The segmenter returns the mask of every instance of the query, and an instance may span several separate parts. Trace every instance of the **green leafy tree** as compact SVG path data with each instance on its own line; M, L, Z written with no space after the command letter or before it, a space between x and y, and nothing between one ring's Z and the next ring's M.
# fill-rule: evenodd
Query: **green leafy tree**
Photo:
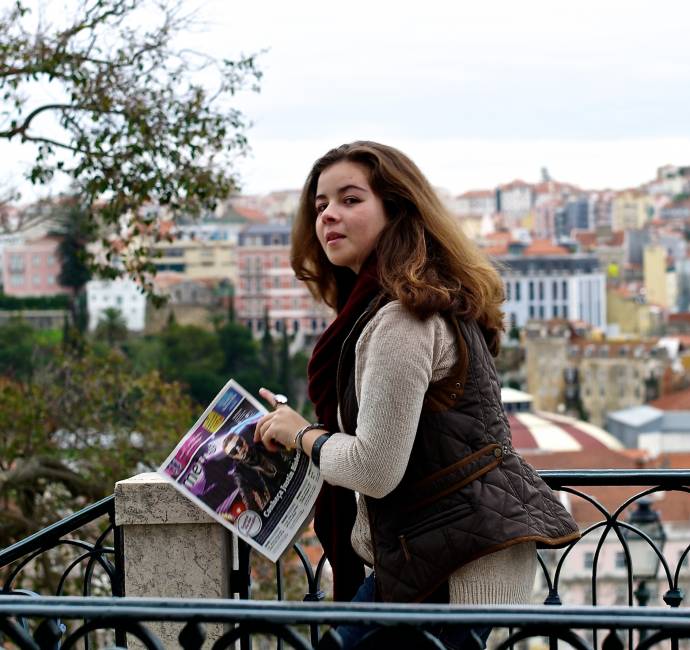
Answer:
M73 14L44 15L45 4L35 10L22 0L15 0L0 16L0 91L3 97L3 110L0 114L0 140L20 142L35 148L35 157L27 174L34 184L47 184L57 175L66 175L95 221L111 227L111 237L101 233L102 252L90 254L89 263L114 276L125 270L152 288L147 273L154 271L147 245L139 236L144 230L155 239L155 214L146 213L144 206L162 206L170 216L197 214L212 208L238 186L233 163L247 148L245 116L234 106L234 94L243 89L257 89L261 74L253 56L218 60L193 51L174 47L180 34L191 26L192 18L181 13L181 2L137 0L80 0Z
M111 348L123 342L128 338L128 330L125 320L120 311L116 308L106 308L103 312L94 332L95 340L104 340Z
M255 394L265 382L262 372L258 346L249 329L235 322L229 321L217 331L218 340L223 353L223 360L222 373L227 378L233 378L243 385L247 390Z
M261 368L265 384L263 385L271 385L275 382L276 372L275 345L270 329L270 321L267 309L265 311L263 321L262 334L260 346L260 352Z
M284 323L280 344L276 382L276 388L286 395L290 400L294 400L295 394L293 384L293 376L291 360L289 352L289 337Z
M223 352L215 332L210 332L195 326L184 326L173 324L161 332L157 337L160 343L160 352L159 367L165 379L181 382L187 386L190 395L201 405L207 405L226 381L223 371Z
M47 361L49 353L45 346L41 343L41 335L22 319L18 318L11 320L0 327L0 376L20 381L27 381L31 379L35 370Z
M57 283L70 290L70 300L69 305L73 327L83 335L88 325L88 319L86 307L85 287L92 275L88 262L88 247L94 238L95 226L88 207L84 206L77 197L67 197L58 205L53 214L53 218L56 225L51 234L59 239L58 252L60 263L60 270Z
M21 381L4 377L0 381L0 491L0 548L95 500L112 493L115 481L158 465L170 451L181 434L190 426L194 409L179 384L164 381L156 371L136 376L125 356L116 351L97 356L87 349L81 356L56 350L50 363L35 371L29 380Z

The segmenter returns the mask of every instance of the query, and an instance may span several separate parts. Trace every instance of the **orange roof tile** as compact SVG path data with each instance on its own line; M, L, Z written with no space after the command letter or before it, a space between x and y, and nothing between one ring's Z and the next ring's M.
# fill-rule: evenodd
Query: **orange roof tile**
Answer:
M505 244L500 244L487 247L482 249L484 253L489 256L495 256L506 255L508 251L508 247L507 243Z
M596 233L588 231L577 231L573 233L575 238L577 242L584 246L592 246L596 244L597 238Z
M268 221L268 217L265 213L259 210L252 208L240 205L233 205L234 210L240 215L245 218L251 221L255 222L264 223Z
M668 394L661 397L648 403L649 405L664 411L690 411L690 389L683 390Z
M569 254L569 251L563 247L555 244L548 240L539 240L535 239L528 247L523 250L523 255L527 256L548 255L565 255Z
M485 240L495 242L509 242L512 240L512 236L510 232L506 231L498 231L491 233L487 234L484 238Z
M493 198L495 194L493 190L469 190L457 196L458 199L467 198Z
M499 186L501 190L508 190L522 188L531 188L532 185L520 179L516 179L510 182Z

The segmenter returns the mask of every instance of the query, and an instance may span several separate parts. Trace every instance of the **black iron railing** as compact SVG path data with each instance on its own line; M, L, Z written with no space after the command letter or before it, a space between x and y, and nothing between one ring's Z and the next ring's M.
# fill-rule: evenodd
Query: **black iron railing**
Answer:
M232 648L241 637L260 635L282 640L288 647L309 650L315 647L297 628L304 625L377 624L381 626L358 646L359 650L388 648L424 650L442 647L428 629L435 625L474 627L491 627L500 639L494 649L502 650L529 639L555 643L559 641L579 650L588 650L593 647L582 630L596 629L604 634L603 647L607 650L621 650L625 647L622 638L628 630L644 630L650 632L642 641L636 633L633 649L641 650L690 638L690 627L687 614L680 609L627 607L577 607L521 606L467 607L427 605L401 605L247 601L109 598L40 597L31 599L6 596L0 599L0 628L8 640L21 649L42 650L53 648L61 641L61 650L69 650L94 631L119 627L147 648L158 650L166 646L149 626L151 622L184 623L178 637L179 647L189 650L200 649L206 638L206 623L220 623L226 626L214 641L213 650ZM56 620L84 621L63 640ZM33 637L15 620L37 619L42 621Z
M58 596L62 595L68 580L79 567L85 567L79 591L85 596L90 596L93 590L94 571L98 566L108 578L110 596L124 596L123 574L120 566L121 555L116 552L116 548L120 548L119 531L115 525L114 516L114 496L109 496L32 535L0 552L0 570L7 570L0 593L5 594L15 593L19 588L24 593L28 594L32 591L15 586L22 576L39 557L56 550L69 548L73 551L67 565L60 571L55 592ZM74 535L85 527L107 518L102 530L98 532L95 541L76 540ZM112 538L112 545L106 545L107 541Z
M395 624L412 621L422 632L425 624L452 614L452 624L472 624L487 615L493 627L505 627L514 642L518 633L533 635L546 630L555 640L581 625L589 631L581 634L583 644L616 649L611 629L623 635L626 648L647 648L647 640L640 643L635 628L655 639L656 632L677 631L676 623L683 620L690 629L690 616L684 608L683 567L690 550L690 538L684 539L681 552L672 560L649 534L630 522L630 512L639 501L660 492L690 493L690 470L585 470L581 471L543 471L539 473L551 487L574 499L587 501L598 518L583 529L583 539L558 552L548 551L540 553L545 606L519 610L529 619L512 619L505 608L492 607L481 610L437 610L407 606L402 609L377 606L368 609L326 603L308 604L325 599L322 583L324 557L313 567L303 547L296 545L293 550L308 582L303 605L244 601L251 600L251 552L248 546L239 543L239 568L233 571L230 582L242 601L223 601L212 606L215 618L197 600L174 604L177 609L166 609L165 604L150 600L152 609L144 611L130 600L47 599L22 585L33 564L42 554L69 547L74 552L61 569L55 594L60 596L79 569L81 582L76 593L92 595L94 575L102 576L99 593L118 597L124 596L121 532L114 524L114 497L109 497L0 552L0 570L4 576L0 601L0 631L9 637L29 630L40 639L58 637L50 647L66 647L66 637L81 629L88 649L88 626L109 621L117 643L123 645L125 631L130 631L143 621L164 620L221 622L239 624L242 649L250 648L250 634L263 614L270 613L269 622L287 626L275 635L293 647L317 647L322 625L360 615ZM659 559L659 576L655 581L668 608L635 607L635 570L629 544L635 538L642 539ZM604 548L614 543L624 558L617 580L624 590L626 598L617 600L627 607L613 608L598 594L611 575L600 571ZM592 610L570 608L580 604L570 594L575 580L571 570L579 545L591 547L591 565L587 579ZM630 487L632 492L611 508L606 508L591 492L606 487ZM300 625L309 625L309 645L299 645L287 630ZM283 560L276 565L275 596L281 602L284 596ZM82 626L67 629L61 619L87 620ZM77 538L85 529L96 535L92 542ZM625 616L625 625L617 625L613 616ZM30 625L44 615L49 623ZM672 648L683 635L673 636ZM196 647L190 640L180 647ZM573 647L589 647L573 640ZM56 608L51 616L46 613L50 607ZM427 621L417 620L421 616L431 616ZM138 620L134 612L144 613Z

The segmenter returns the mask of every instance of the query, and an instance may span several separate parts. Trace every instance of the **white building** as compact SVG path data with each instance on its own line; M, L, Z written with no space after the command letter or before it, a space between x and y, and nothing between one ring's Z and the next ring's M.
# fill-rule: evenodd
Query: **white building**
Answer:
M515 180L510 183L499 186L497 193L497 208L506 218L506 225L513 227L519 225L520 221L530 213L534 204L534 194L532 185L520 180Z
M506 300L504 307L508 327L522 327L530 320L545 320L555 318L584 321L593 327L603 329L606 325L606 288L605 275L597 258L591 255L555 255L533 256L506 255L495 258L502 264L501 274L505 284Z
M103 316L106 309L117 309L121 314L129 331L142 331L145 326L146 304L146 297L141 291L138 284L128 278L119 278L114 280L91 280L86 287L88 316L89 314L89 329L94 330Z
M493 190L470 190L456 197L455 202L455 208L458 215L469 215L476 216L493 215L496 211L497 206L496 197L496 192Z

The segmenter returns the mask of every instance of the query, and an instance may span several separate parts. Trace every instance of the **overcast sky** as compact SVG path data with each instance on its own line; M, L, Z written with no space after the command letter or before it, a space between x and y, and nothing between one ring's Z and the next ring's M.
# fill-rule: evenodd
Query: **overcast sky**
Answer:
M457 192L519 178L538 180L541 166L546 166L554 177L589 187L624 187L648 180L662 163L690 163L690 3L685 0L579 0L575 2L531 0L449 0L320 2L297 0L278 2L207 0L201 11L208 21L207 41L225 55L271 48L260 59L265 73L262 94L242 102L255 125L250 134L254 154L241 168L249 192L300 186L312 161L330 147L354 139L376 139L402 148L417 161L433 183Z
M399 147L415 160L433 183L457 193L519 178L536 182L544 165L553 177L589 188L623 188L651 179L657 166L667 163L690 164L690 3L685 0L579 0L575 2L536 0L428 0L406 1L358 0L331 2L299 0L184 0L184 6L198 7L203 29L188 37L190 45L227 58L267 49L258 59L264 74L261 94L238 99L254 126L248 134L253 154L239 165L247 193L299 187L314 159L335 145L356 139L374 139Z

